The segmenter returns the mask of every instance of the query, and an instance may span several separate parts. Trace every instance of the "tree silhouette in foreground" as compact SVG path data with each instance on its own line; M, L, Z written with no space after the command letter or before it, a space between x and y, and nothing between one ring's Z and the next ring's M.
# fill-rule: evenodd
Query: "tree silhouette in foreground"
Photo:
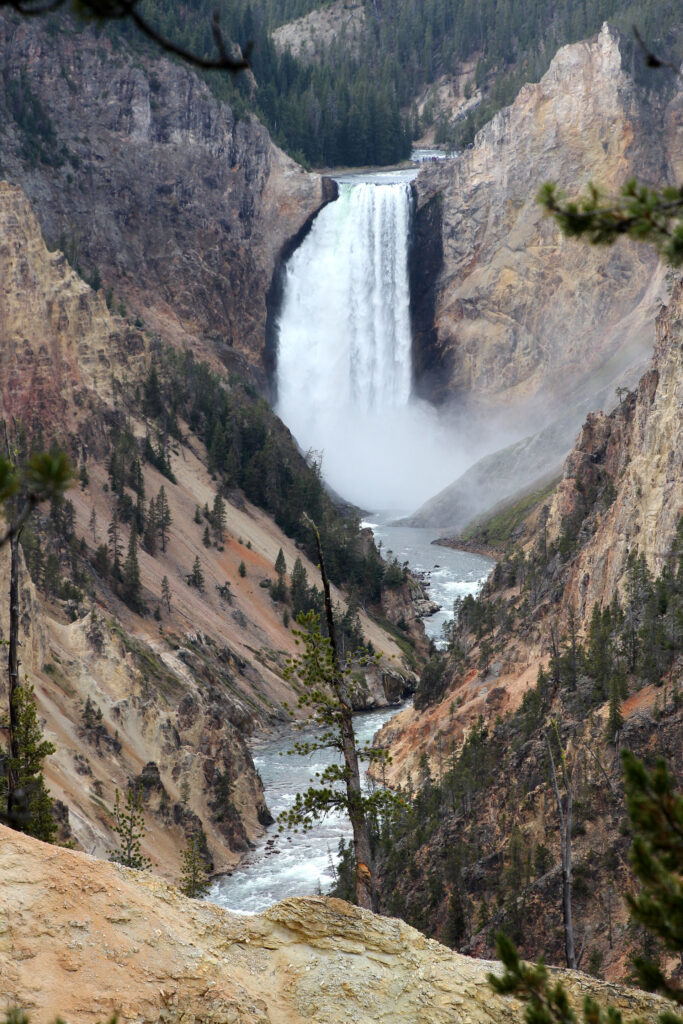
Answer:
M202 70L225 70L231 73L236 73L250 68L249 57L253 44L249 43L238 53L228 53L231 43L226 44L221 28L219 10L215 10L212 21L212 33L217 57L206 58L176 43L159 33L138 11L139 0L0 0L0 7L8 7L24 16L32 17L49 14L65 8L79 18L100 21L131 21L141 34L163 50Z
M625 777L626 804L635 834L630 857L633 869L641 885L641 893L635 897L627 896L633 918L648 929L672 953L683 955L683 796L662 759L651 772L628 750L622 753ZM489 980L496 993L517 995L526 1005L524 1017L527 1024L577 1024L577 1017L560 980L552 983L542 959L536 966L521 961L512 940L500 932L497 937L497 950L506 970L502 976L489 975ZM679 1006L683 1005L683 990L667 980L658 965L642 958L635 958L634 963L640 983L646 990L659 992ZM591 996L586 996L583 1009L584 1024L622 1024L622 1015L613 1006L604 1011ZM683 1016L672 1009L659 1014L659 1024L683 1024Z

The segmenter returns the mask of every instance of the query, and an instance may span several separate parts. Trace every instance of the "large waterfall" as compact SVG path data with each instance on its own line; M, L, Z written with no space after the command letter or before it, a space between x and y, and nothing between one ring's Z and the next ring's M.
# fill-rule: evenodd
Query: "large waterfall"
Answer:
M341 495L369 508L412 508L453 478L459 464L447 450L434 411L410 398L412 378L408 254L412 209L409 183L390 179L390 183L342 182L339 198L321 211L301 246L293 254L286 267L283 300L278 327L277 410L303 448L322 452L324 477Z

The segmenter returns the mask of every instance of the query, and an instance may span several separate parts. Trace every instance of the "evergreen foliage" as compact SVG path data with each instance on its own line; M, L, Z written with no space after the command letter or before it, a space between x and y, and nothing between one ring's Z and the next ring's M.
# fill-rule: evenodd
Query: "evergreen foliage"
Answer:
M202 591L204 590L205 578L198 555L196 556L193 565L192 572L186 577L188 585L196 588Z
M142 610L141 597L141 585L139 563L137 553L137 527L133 521L130 532L127 556L122 571L122 578L121 595L126 603L135 610Z
M353 663L349 660L338 668L335 664L330 638L322 635L319 615L312 611L298 615L299 629L292 630L297 643L303 645L303 653L288 663L285 677L298 680L302 687L297 702L299 707L309 709L308 722L321 728L320 736L312 741L295 742L291 753L308 756L320 749L332 749L342 753L342 741L340 733L343 703L350 704L353 692L357 687ZM317 783L302 794L298 794L292 807L280 815L280 823L290 828L308 830L328 813L334 809L348 810L348 796L345 788L348 772L343 764L333 763L317 774ZM389 791L382 789L361 797L363 813L374 817L386 813L394 806L395 798ZM359 759L371 763L383 763L387 752L368 743L357 751Z
M584 196L576 201L568 201L565 195L552 183L545 183L537 199L555 219L565 234L571 237L586 236L591 244L610 245L623 235L654 245L667 263L677 266L683 263L683 186L669 186L659 190L642 185L631 179L623 186L618 197L611 201L603 196L597 186L591 185Z
M114 862L140 870L148 870L151 866L151 861L141 853L141 842L146 832L142 802L142 794L141 787L135 788L129 785L126 793L125 804L122 804L118 788L115 795L113 832L118 836L118 848L108 851L109 859Z
M171 598L172 596L168 577L164 574L161 584L161 594L162 600L166 607L167 612L170 612L171 608Z
M14 695L16 757L12 758L8 752L3 752L0 758L0 819L13 828L46 842L52 842L58 829L52 814L52 801L44 781L43 764L45 758L54 753L56 749L53 744L45 739L38 719L33 686L27 683L15 688ZM7 814L8 779L10 771L14 772L16 783L11 811Z
M193 834L188 839L187 845L183 853L183 863L179 887L180 891L185 895L191 898L197 899L206 895L210 887L210 879L205 860L202 853L202 846L199 836Z

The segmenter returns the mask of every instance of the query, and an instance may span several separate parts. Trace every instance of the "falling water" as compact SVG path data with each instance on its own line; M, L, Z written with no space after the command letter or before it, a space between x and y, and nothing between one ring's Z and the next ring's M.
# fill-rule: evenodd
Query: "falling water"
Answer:
M374 181L341 182L339 198L320 212L309 234L287 263L282 307L278 325L277 412L290 428L304 450L313 449L323 453L323 472L328 482L344 496L368 508L412 508L457 475L460 465L439 425L434 409L411 398L412 371L408 257L412 212L411 186L404 180L382 183L379 174Z

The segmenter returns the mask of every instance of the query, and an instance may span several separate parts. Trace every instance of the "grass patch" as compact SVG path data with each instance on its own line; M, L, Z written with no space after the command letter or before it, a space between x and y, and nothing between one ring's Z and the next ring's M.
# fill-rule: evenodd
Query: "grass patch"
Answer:
M504 549L528 517L553 494L560 478L553 479L544 486L525 493L520 499L499 503L490 515L476 519L460 534L463 541Z

